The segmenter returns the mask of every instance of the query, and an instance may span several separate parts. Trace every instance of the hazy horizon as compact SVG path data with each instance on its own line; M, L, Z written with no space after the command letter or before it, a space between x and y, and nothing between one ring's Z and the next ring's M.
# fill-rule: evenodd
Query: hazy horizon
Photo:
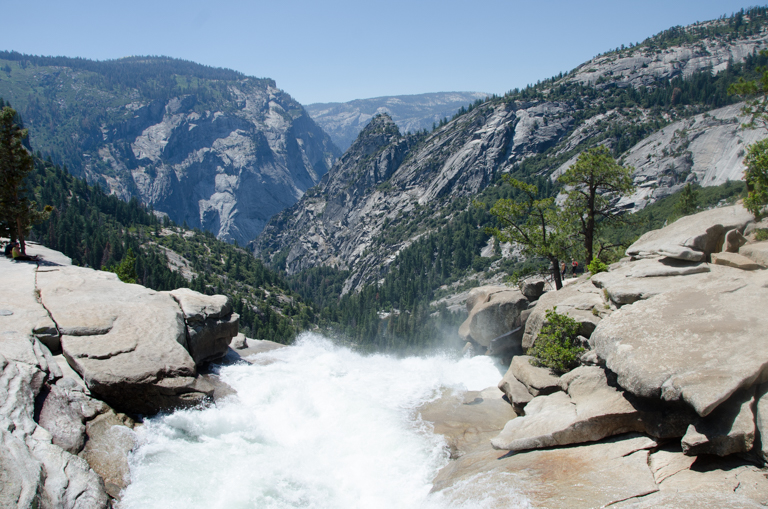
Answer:
M214 5L197 0L187 1L113 3L82 1L73 4L43 0L30 13L29 4L8 4L4 10L9 22L0 35L0 49L36 55L64 56L106 60L132 55L163 55L236 70L250 76L268 77L302 104L341 102L387 96L410 95L448 91L501 94L572 69L600 53L643 40L670 27L714 19L750 6L738 0L682 0L672 3L655 0L636 4L595 1L586 6L563 0L525 4L494 0L478 3L459 0L411 2L396 1L362 3L342 0L326 3L299 1L283 3L228 1Z

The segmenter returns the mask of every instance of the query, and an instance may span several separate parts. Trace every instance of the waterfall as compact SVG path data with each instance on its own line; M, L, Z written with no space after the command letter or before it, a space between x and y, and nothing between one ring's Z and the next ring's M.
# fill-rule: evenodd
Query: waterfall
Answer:
M222 367L218 375L238 392L208 408L182 410L147 420L137 431L141 444L130 458L132 483L123 493L120 508L264 508L393 509L454 507L444 493L430 494L432 478L449 461L446 443L418 414L419 406L438 397L445 388L455 391L479 390L496 384L502 375L489 357L459 358L448 355L401 358L385 355L362 355L336 345L318 334L304 333L293 347L275 350L249 358L256 363ZM473 500L471 508L493 507L493 496L485 500ZM511 490L511 487L489 487L489 493L496 489Z

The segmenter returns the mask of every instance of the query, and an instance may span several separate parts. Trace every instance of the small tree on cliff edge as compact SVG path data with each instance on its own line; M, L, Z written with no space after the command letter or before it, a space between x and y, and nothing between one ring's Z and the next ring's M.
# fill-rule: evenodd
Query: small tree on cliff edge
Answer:
M745 166L744 179L747 185L748 195L744 202L744 206L757 218L761 217L763 206L768 204L768 139L764 139L749 146L744 161ZM746 81L742 78L736 83L729 87L728 93L743 96L746 100L742 112L750 117L750 121L742 125L742 128L754 129L758 127L768 129L768 68L760 66L757 70L762 73L759 80ZM768 50L763 50L759 53L764 57L768 55Z
M22 142L27 136L27 130L20 127L15 121L16 111L6 106L0 112L0 233L7 234L14 240L19 240L21 252L25 254L25 233L32 225L45 219L52 209L48 207L42 212L36 210L36 203L28 200L23 184L25 177L33 168L33 158Z
M632 168L626 168L616 163L606 147L602 146L584 151L572 166L557 180L569 188L563 211L579 225L579 234L583 239L587 262L594 258L593 250L601 220L617 220L621 215L611 207L610 198L631 193L635 189L631 176Z
M494 236L501 242L515 242L523 247L523 253L529 256L544 257L550 261L554 280L557 290L562 287L558 260L565 259L568 242L568 228L554 202L554 198L538 199L538 190L536 186L519 181L507 175L503 175L504 180L515 188L522 192L523 200L499 199L489 211L502 223L502 228L487 228L487 233Z

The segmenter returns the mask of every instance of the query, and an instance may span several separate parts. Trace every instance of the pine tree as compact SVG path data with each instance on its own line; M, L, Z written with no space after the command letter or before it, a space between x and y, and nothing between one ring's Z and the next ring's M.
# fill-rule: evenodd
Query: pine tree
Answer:
M583 239L587 260L592 261L594 245L599 227L598 219L614 220L619 218L619 214L611 206L610 198L627 194L635 190L631 176L632 169L623 167L614 160L606 147L601 146L583 152L576 161L557 181L570 188L564 207L565 212L579 224L579 233Z
M16 121L16 111L6 105L0 112L0 233L8 234L12 240L19 240L21 252L25 254L25 234L32 225L45 219L52 209L48 207L42 212L36 211L36 202L28 200L26 190L23 183L26 176L33 168L33 157L24 145L28 131L20 127Z

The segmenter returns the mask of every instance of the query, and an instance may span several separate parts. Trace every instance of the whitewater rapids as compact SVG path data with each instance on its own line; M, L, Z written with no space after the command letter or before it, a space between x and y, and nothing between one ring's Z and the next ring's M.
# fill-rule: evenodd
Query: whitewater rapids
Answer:
M480 390L496 384L502 375L489 357L456 358L445 355L403 358L381 355L359 355L316 334L303 334L293 347L274 350L249 358L258 364L223 366L218 375L238 393L208 408L184 410L150 419L137 429L140 445L130 458L132 484L122 493L121 509L172 508L195 508L336 509L483 508L493 506L494 491L502 490L506 499L515 495L511 486L489 486L486 498L455 506L444 493L429 494L433 477L449 460L446 444L418 414L417 407L438 397L445 388L455 391ZM519 507L528 506L521 496Z

